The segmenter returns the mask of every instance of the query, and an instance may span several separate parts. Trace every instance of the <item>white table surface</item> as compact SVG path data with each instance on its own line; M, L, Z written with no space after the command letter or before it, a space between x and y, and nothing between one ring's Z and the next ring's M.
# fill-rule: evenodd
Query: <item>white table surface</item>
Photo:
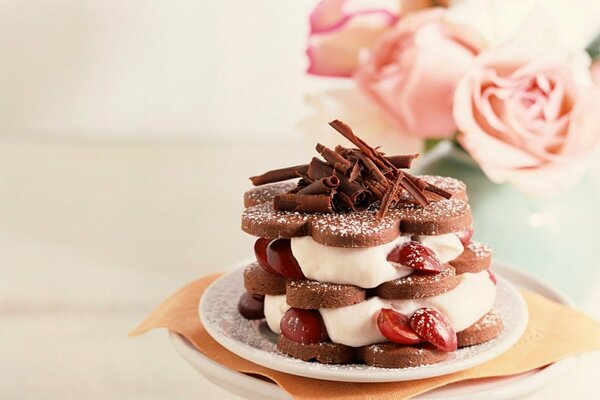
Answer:
M237 399L203 379L173 351L164 331L156 331L135 339L128 338L127 333L162 300L187 282L251 255L252 239L241 232L239 226L242 193L248 186L247 176L277 166L303 162L306 156L297 150L301 142L273 144L266 147L245 143L86 143L31 141L23 143L4 141L0 143L0 251L2 255L0 287L0 398L5 399L188 399ZM600 355L585 355L576 368L530 399L597 399L599 385ZM594 294L584 306L600 314L600 297Z

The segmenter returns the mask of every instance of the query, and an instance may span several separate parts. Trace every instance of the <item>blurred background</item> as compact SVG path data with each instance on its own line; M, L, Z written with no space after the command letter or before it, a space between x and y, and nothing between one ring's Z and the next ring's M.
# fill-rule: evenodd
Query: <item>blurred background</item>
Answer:
M310 112L305 96L340 83L307 76L304 50L308 31L307 18L316 1L261 1L50 0L0 1L0 250L2 255L0 287L0 399L50 398L146 398L233 398L205 381L172 351L165 332L154 332L133 341L126 334L163 299L189 281L251 255L251 240L239 230L243 191L249 187L247 176L278 166L305 162L309 147L297 124ZM393 144L409 152L420 149L420 141L396 138ZM577 396L577 387L552 388L552 394ZM323 122L338 116L325 112Z

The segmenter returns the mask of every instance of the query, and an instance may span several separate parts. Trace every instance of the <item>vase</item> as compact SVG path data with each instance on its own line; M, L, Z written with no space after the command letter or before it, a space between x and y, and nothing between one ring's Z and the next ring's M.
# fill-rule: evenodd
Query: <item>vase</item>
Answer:
M583 302L589 294L598 264L597 250L600 245L600 189L598 183L587 175L570 190L551 197L530 197L508 184L496 184L490 181L474 161L460 148L448 142L441 144L424 158L417 169L420 174L452 176L466 183L474 221L474 239L488 244L493 250L494 260L500 260L520 269L527 270L557 287L579 303Z

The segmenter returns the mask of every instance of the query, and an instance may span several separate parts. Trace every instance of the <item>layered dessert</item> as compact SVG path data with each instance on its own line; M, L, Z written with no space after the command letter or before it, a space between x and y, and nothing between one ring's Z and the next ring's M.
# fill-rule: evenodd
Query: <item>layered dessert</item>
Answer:
M370 146L353 133L350 127L338 120L329 124L354 146L330 149L318 143L316 148L319 155L306 164L271 171L251 178L255 187L244 194L245 210L242 216L242 230L257 237L254 247L256 260L244 270L245 294L239 299L238 310L247 319L265 319L269 328L278 335L277 350L299 359L331 364L362 362L375 366L393 368L416 366L444 361L458 348L480 344L496 337L503 329L502 320L493 307L496 295L496 280L490 270L491 252L487 246L473 241L472 221L465 184L449 177L411 175L406 171L417 155L386 156L381 150Z

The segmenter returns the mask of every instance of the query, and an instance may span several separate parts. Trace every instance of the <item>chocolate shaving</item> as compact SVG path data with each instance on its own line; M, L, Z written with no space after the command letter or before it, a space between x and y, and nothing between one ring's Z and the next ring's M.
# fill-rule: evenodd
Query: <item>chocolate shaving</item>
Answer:
M397 177L393 184L385 193L381 202L380 208L378 214L378 218L383 218L387 212L394 198L398 197L398 191L400 187L401 182L404 177L402 172L400 172Z
M311 183L308 185L297 191L297 194L302 195L311 195L326 194L330 194L338 187L340 182L338 178L334 175L328 177L324 177Z
M380 183L384 183L384 185L387 185L387 179L380 169L375 164L371 159L367 157L360 153L359 158L373 178L377 180Z
M319 143L316 146L317 152L335 169L345 175L352 166L352 164L341 155L326 147Z
M361 167L358 161L355 161L355 162L351 170L350 177L349 175L349 180L350 182L354 182L359 176L361 172Z
M427 206L429 202L428 200L421 190L408 178L403 174L400 181L403 188L407 190L416 201L423 207Z
M305 195L289 193L275 195L273 205L275 210L281 211L302 212L323 212L328 213L333 212L331 195Z
M261 175L250 177L253 185L256 186L283 181L299 177L298 176L298 172L303 173L307 170L306 165L299 165L295 166L273 170L265 173Z
M415 154L411 155L400 155L384 157L389 161L397 168L406 169L406 168L410 168L414 159L418 158L419 154Z

